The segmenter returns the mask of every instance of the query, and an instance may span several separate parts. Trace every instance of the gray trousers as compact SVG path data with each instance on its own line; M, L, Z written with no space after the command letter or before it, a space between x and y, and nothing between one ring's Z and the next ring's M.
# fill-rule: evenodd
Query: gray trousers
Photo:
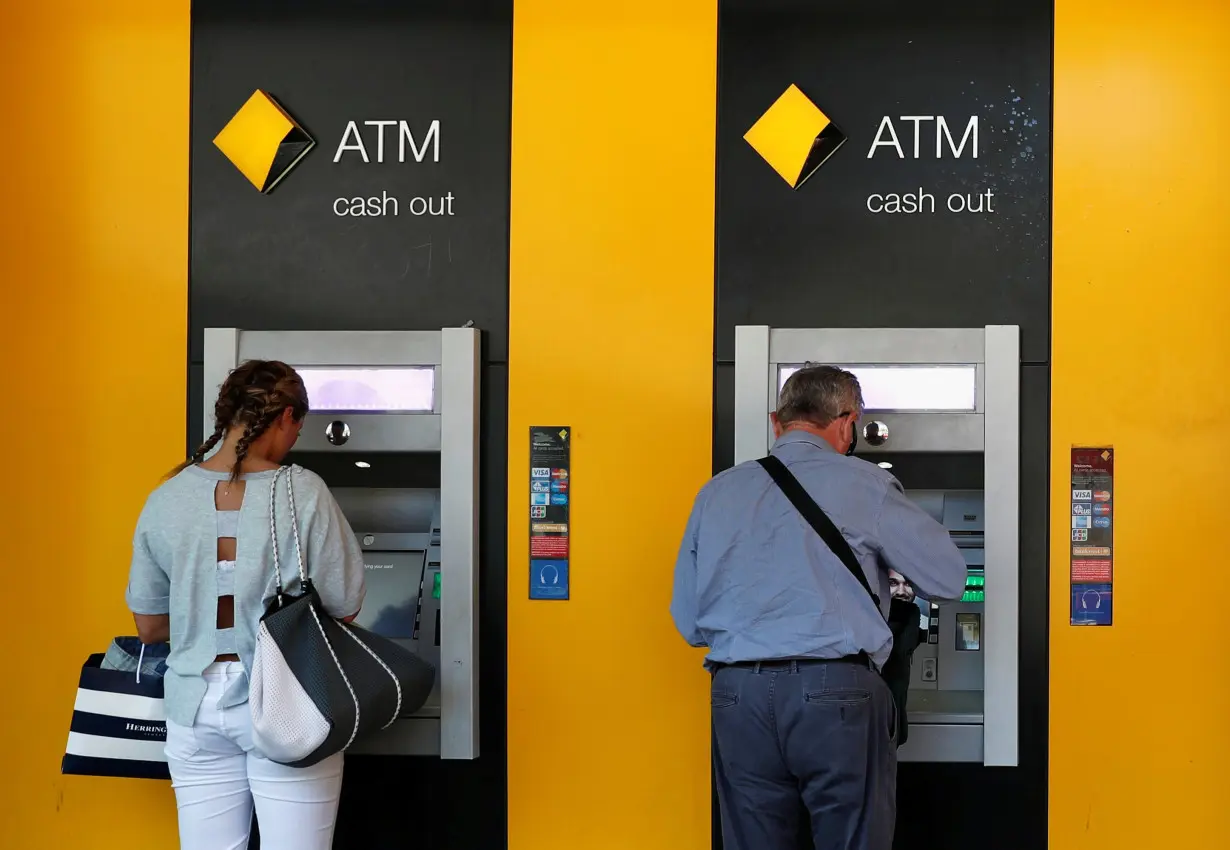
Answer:
M896 816L896 779L895 706L890 691L877 671L853 662L769 662L753 666L721 667L713 676L711 698L715 773L721 812L724 850L799 850L801 833L810 832L816 850L891 850ZM810 818L809 830L801 821L804 809Z

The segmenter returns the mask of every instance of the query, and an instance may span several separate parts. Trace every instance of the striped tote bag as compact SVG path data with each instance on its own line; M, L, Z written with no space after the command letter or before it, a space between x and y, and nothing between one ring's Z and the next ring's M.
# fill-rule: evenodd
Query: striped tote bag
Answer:
M141 672L140 666L134 671L107 669L102 668L104 654L91 655L82 667L62 769L62 774L153 779L170 779L164 751L166 732L162 677Z

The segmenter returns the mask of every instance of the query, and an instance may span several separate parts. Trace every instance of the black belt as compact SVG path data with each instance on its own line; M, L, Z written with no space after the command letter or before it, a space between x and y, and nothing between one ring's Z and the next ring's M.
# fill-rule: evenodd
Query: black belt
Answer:
M795 669L803 667L839 663L853 664L875 670L871 657L865 652L860 652L856 654L830 659L809 658L787 659L777 659L762 661L743 661L719 664L718 667L744 668L775 671L780 670Z

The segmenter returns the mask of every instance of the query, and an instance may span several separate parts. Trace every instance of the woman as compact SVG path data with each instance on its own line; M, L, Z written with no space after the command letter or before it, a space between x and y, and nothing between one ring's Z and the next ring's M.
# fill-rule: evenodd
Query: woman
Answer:
M331 847L342 778L342 753L302 770L268 761L252 744L248 678L258 624L275 590L269 503L272 478L298 438L309 406L302 378L284 362L252 360L234 370L223 385L215 406L214 434L149 497L138 522L126 598L143 643L171 642L165 679L168 762L177 801L182 850L242 850L247 846L254 804L265 850L326 850ZM309 573L329 614L348 620L358 614L365 592L363 554L344 515L319 476L294 466L278 486L276 509L280 552L295 552L285 488L287 479L293 482L302 544ZM289 569L282 576L291 592L298 588L297 570Z

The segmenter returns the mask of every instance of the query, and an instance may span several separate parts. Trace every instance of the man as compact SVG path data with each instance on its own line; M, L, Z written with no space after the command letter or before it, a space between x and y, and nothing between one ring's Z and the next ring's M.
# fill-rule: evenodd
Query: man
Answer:
M720 473L700 491L688 522L676 568L672 612L677 628L692 645L709 647L714 755L725 850L796 850L801 803L808 809L815 850L890 850L895 818L896 736L893 699L879 672L890 655L892 636L885 619L890 599L887 569L901 573L925 600L959 599L965 587L966 564L944 528L905 496L902 487L886 470L848 455L864 403L856 376L835 367L808 365L788 378L771 421L776 439L772 451L840 530L881 602L881 609L756 461Z

